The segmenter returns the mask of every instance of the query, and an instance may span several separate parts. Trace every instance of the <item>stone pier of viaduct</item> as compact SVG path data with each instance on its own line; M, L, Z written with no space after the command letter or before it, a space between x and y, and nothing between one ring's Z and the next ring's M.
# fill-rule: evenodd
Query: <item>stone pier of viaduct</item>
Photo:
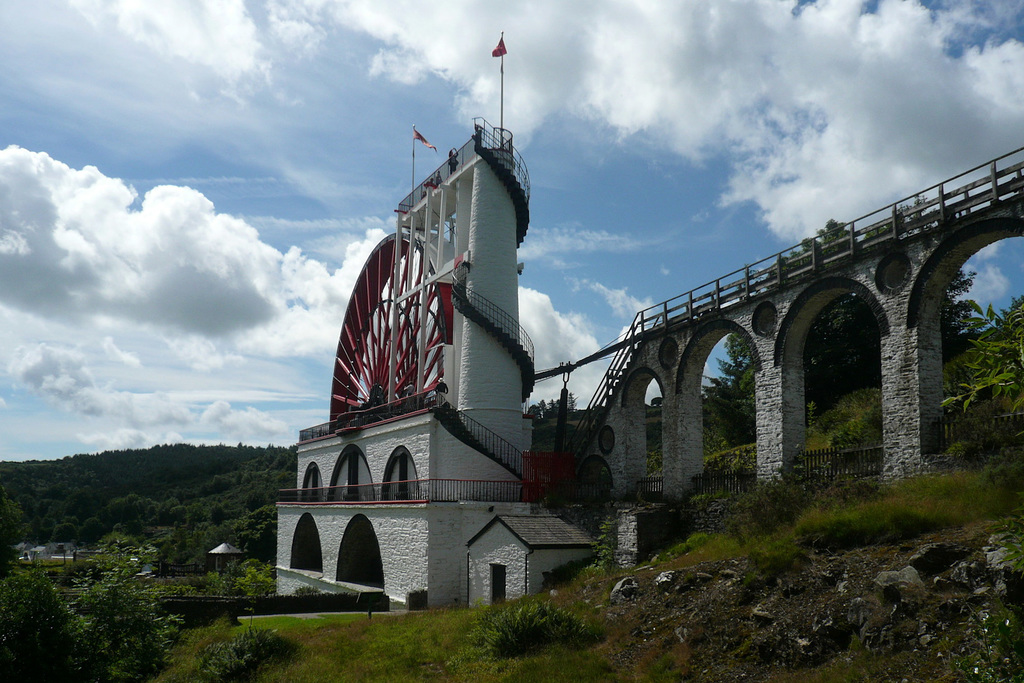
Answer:
M925 455L936 452L943 394L940 306L946 288L963 264L982 248L1002 239L1024 235L1024 149L1010 154L783 252L638 313L573 440L582 469L606 464L611 474L614 495L629 495L646 474L645 396L651 382L657 382L662 394L663 488L666 500L680 499L692 485L692 477L703 471L702 375L710 353L723 337L734 332L746 340L753 352L756 382L757 469L759 478L772 477L792 466L805 443L804 346L813 320L836 298L850 293L864 300L874 314L881 338L884 474L891 479L918 471Z

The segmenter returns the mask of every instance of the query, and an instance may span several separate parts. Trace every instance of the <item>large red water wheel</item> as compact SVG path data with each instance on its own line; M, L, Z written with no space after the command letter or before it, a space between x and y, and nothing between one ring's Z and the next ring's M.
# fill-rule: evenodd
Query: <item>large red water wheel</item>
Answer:
M368 258L352 291L341 330L334 370L331 404L331 420L350 410L367 409L387 401L391 378L392 348L395 356L394 375L395 396L400 398L414 393L419 386L424 392L434 389L441 380L443 372L443 345L451 342L451 294L449 285L430 285L426 292L426 316L419 314L422 299L419 294L404 296L417 288L423 278L422 249L403 238L396 250L397 238L392 234L380 242ZM421 338L425 349L421 365L419 349ZM396 257L398 261L398 278L394 278ZM428 276L435 269L428 265Z

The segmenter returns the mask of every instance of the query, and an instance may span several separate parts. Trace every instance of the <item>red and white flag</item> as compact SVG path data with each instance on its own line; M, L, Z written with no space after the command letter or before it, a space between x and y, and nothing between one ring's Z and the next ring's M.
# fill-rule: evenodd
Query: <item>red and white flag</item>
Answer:
M492 51L492 57L501 57L508 53L507 52L502 35L497 45Z
M437 148L426 140L426 138L414 128L414 140L418 140L424 144L427 147L433 149L436 153Z

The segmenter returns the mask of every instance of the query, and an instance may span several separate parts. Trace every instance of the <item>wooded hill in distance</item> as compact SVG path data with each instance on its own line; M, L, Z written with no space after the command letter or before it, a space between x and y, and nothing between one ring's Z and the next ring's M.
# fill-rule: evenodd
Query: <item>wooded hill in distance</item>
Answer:
M135 450L109 451L91 455L77 455L50 461L0 462L0 483L22 509L26 541L41 543L48 541L94 543L112 532L145 540L157 547L163 560L174 562L199 561L206 551L227 540L255 556L269 560L275 552L276 514L274 507L280 489L294 486L296 455L294 448L243 446L170 444Z

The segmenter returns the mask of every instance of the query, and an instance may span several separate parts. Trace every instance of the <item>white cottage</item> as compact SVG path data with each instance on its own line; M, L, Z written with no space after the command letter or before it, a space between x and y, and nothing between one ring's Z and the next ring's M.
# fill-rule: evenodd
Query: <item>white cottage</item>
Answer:
M467 542L469 583L467 590L470 603L490 604L539 592L543 587L545 575L554 569L570 562L589 558L593 553L593 539L578 528L555 516L531 515L497 515Z

